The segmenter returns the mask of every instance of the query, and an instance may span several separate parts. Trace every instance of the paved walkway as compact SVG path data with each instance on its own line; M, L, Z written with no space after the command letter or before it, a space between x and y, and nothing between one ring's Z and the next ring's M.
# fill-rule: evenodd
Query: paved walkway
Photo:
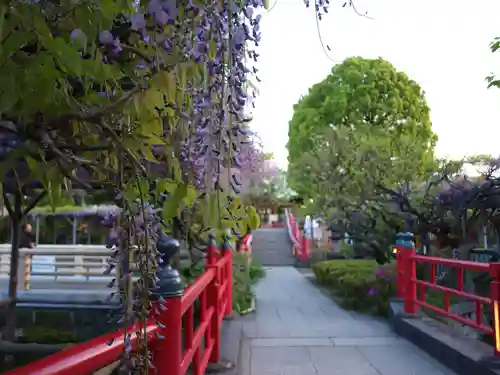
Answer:
M245 318L244 331L248 339L245 346L248 354L243 356L243 371L238 375L456 375L416 347L392 333L386 322L370 317L347 312L339 307L310 283L299 271L292 267L276 267L267 270L267 277L257 286L257 314Z

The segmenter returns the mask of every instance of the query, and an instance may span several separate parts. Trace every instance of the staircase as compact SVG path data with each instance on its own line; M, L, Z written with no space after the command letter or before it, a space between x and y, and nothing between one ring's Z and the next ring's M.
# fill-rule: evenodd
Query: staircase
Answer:
M295 261L292 255L292 247L285 228L261 228L252 232L252 247L253 259L257 262L265 266L294 266Z

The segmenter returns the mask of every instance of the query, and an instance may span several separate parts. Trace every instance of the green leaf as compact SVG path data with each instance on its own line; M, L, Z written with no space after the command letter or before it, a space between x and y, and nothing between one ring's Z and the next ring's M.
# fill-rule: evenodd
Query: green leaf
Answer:
M171 166L171 177L172 175L174 179L179 180L181 179L182 174L180 164L178 159L174 157L169 156L168 158L168 162L167 164Z
M260 227L260 217L257 212L255 208L252 206L247 206L246 210L248 217L248 223L251 229L254 230Z
M139 192L137 188L137 185L133 184L135 185L128 185L125 190L124 195L124 199L128 202L134 202L139 196Z
M72 75L80 76L82 73L82 68L83 68L81 56L75 48L66 42L63 38L57 37L54 41L52 47L52 53L60 63L65 67L66 71Z
M102 15L105 19L112 20L114 20L116 16L118 10L121 10L122 6L117 6L117 2L114 0L100 0L99 3L99 10L101 11Z
M58 206L62 199L62 189L61 176L57 167L55 166L51 166L46 168L44 174L40 174L41 182L45 189L51 207L54 213L56 211L56 207Z
M170 220L177 216L181 207L183 201L186 196L187 192L187 185L181 183L177 187L174 193L168 196L165 200L161 215L163 220L166 222L170 222Z
M154 155L150 147L143 147L141 150L144 155L145 160L146 160L151 163L158 163L158 161Z
M187 189L185 199L184 197L184 202L187 206L192 207L195 202L197 198L198 194L198 193L197 189L193 186L191 185L187 185Z
M25 159L31 172L33 175L38 175L37 171L38 172L39 171L38 164L34 158L27 156ZM37 177L39 176L35 176Z
M491 80L490 80L487 86L487 88L489 88L493 87L493 86L498 88L499 86L500 88L500 80L493 79Z
M176 189L179 183L175 181L170 179L161 179L156 181L156 194L158 198L161 194L169 194L173 193Z
M149 195L149 181L145 179L138 181L137 185L138 191L143 200L147 200L147 199Z
M21 97L21 94L18 88L18 84L17 83L14 75L5 75L1 80L1 84L0 91L1 89L0 98L0 112L4 112L9 111L16 105Z
M50 29L45 21L40 15L33 11L33 24L36 32L38 36L44 47L48 49L52 49L53 38Z
M5 19L6 13L8 8L6 4L1 4L0 7L0 40L4 40L3 36L4 34ZM0 53L1 55L3 45L2 47L0 44Z
M218 205L219 201L217 195L218 194L214 192L210 192L205 195L202 202L201 207L203 222L205 228L209 227L214 228L217 230L220 229L219 226Z

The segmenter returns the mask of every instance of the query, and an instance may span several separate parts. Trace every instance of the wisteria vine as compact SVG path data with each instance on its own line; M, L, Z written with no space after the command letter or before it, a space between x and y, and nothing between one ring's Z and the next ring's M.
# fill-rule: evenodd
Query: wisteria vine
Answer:
M217 2L162 0L134 1L25 0L0 4L0 28L3 51L0 66L7 74L0 75L0 160L10 162L12 157L18 162L4 174L4 191L31 194L34 189L47 189L52 200L68 182L85 189L111 189L120 211L108 213L102 223L109 228L108 245L112 252L107 273L118 270L110 286L117 290L123 306L118 322L127 326L144 321L154 312L150 297L154 292L157 280L156 272L161 260L155 244L167 234L173 235L172 221L163 217L161 202L172 200L175 194L170 191L151 192L160 185L149 174L151 165L164 162L167 168L163 176L177 184L193 184L201 192L215 192L221 207L220 195L232 196L240 193L243 183L239 172L258 173L263 156L248 125L247 107L253 106L256 94L249 82L253 76L257 82L262 12L266 6L264 0L228 0ZM139 368L147 372L151 368L150 357L144 332L138 331L139 345L136 353L131 353L131 332L125 332L127 369ZM315 11L319 18L328 11L328 0L316 0ZM132 283L132 270L138 271L140 281ZM223 192L221 181L227 177L229 190ZM232 220L240 220L239 215L229 212ZM165 308L160 301L156 308ZM176 175L176 165L182 173Z

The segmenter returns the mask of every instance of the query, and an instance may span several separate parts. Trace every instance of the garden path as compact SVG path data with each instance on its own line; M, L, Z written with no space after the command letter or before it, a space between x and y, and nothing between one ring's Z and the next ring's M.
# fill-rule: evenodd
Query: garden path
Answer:
M243 327L245 338L241 351L239 375L431 375L456 375L452 371L440 364L421 350L407 341L395 335L386 322L373 317L361 315L343 310L328 298L307 279L307 275L292 267L277 267L267 269L266 276L257 287L257 313L244 318Z

